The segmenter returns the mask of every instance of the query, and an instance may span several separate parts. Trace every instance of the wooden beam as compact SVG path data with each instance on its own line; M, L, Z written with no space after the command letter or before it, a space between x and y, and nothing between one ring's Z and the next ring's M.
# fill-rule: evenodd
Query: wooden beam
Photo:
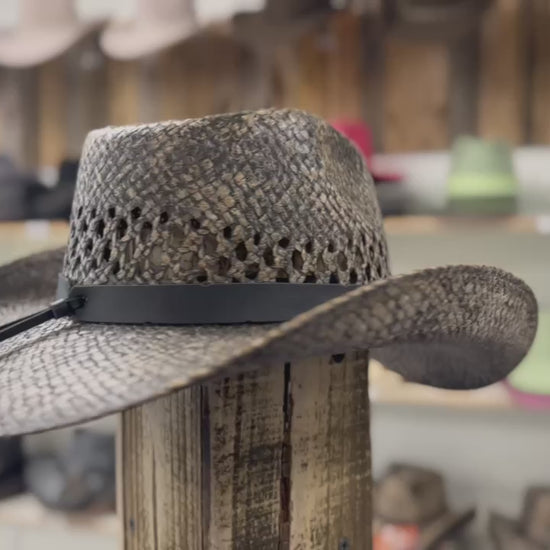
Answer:
M247 369L242 373L185 389L123 413L119 438L119 466L121 474L119 501L126 550L231 550L338 549L371 550L371 495L367 353L358 354Z

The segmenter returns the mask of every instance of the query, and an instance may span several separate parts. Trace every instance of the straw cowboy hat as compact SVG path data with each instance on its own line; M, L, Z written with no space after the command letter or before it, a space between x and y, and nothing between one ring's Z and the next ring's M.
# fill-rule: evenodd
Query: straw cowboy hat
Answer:
M430 550L461 529L475 517L475 509L469 509L459 513L450 512L447 504L443 479L437 472L410 465L393 465L388 472L376 485L374 491L374 500L375 522L378 533L375 537L375 547L390 548L397 547L389 540L398 536L402 540L404 531L409 534L410 545L406 546L418 550Z
M135 15L129 20L116 20L110 23L104 30L100 39L100 44L104 52L110 57L121 60L130 60L157 53L193 36L199 30L193 0L137 0Z
M525 499L522 521L517 522L495 513L490 516L489 528L496 550L547 550L550 546L550 488L532 488L528 490Z
M9 31L4 31L0 36L0 64L12 67L24 67L36 65L46 62L62 54L87 34L98 27L98 22L89 22L85 23L78 20L73 0L18 0L19 14L17 26Z
M266 110L92 131L85 142L73 205L68 249L35 255L0 268L0 318L5 324L0 330L0 435L46 429L105 415L216 375L226 375L249 365L368 349L384 364L412 381L450 388L476 388L504 378L526 353L536 332L537 304L532 292L523 282L497 268L476 266L442 267L391 278L386 243L373 183L358 149L327 123L298 110Z

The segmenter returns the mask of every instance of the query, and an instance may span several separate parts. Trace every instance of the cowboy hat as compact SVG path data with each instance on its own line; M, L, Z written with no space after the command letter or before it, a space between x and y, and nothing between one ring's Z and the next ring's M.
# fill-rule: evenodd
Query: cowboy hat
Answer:
M462 528L475 517L475 512L472 508L459 513L450 512L447 504L443 479L437 472L415 466L398 464L390 467L387 473L374 487L374 502L375 522L378 526L378 533L375 537L375 549L379 546L383 548L391 546L389 539L395 537L396 529L403 538L403 530L409 533L410 545L406 546L418 550L430 550ZM387 529L390 525L394 530Z
M550 488L540 488L532 488L527 491L524 503L523 518L517 522L495 513L490 516L489 528L496 550L544 550L550 548Z
M46 62L62 54L87 34L98 27L98 22L89 22L85 23L78 20L74 6L73 0L19 0L19 20L17 26L9 31L4 31L0 36L0 64L12 67L24 67L36 65Z
M497 268L476 266L442 267L390 278L386 242L373 182L357 149L328 124L299 110L267 110L93 131L87 136L80 165L67 250L39 254L0 268L0 318L6 324L0 330L0 434L35 431L73 423L114 412L218 374L226 374L247 365L372 348L374 357L409 380L449 388L475 388L502 379L525 355L536 332L537 304L532 292L523 282ZM59 272L58 301L39 311L54 299Z
M193 0L137 0L136 13L131 19L113 20L104 30L100 38L100 44L105 54L113 58L121 60L130 60L157 53L174 45L190 37L198 31L198 27Z
M368 125L358 120L347 120L344 119L331 121L332 126L339 131L357 146L364 157L368 168L375 183L392 182L398 182L402 180L402 176L397 173L378 171L373 165L373 158L374 152L371 131Z

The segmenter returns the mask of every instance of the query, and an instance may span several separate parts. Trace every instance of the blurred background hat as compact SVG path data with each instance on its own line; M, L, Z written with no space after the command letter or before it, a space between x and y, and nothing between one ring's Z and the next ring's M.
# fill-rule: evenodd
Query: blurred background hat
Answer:
M18 24L12 29L0 34L0 64L12 67L26 67L40 64L55 58L63 53L98 26L98 22L83 22L78 20L73 0L19 0Z
M550 409L550 312L540 311L538 330L534 343L529 353L519 366L509 375L506 382L512 397L523 406L534 409Z
M341 119L331 121L333 127L353 142L360 151L365 159L368 169L376 183L389 182L397 182L402 180L402 175L395 173L377 171L373 163L373 158L374 152L372 140L372 134L369 126L361 121L357 120L350 120Z
M101 35L100 43L103 50L107 55L116 59L125 60L135 59L159 52L172 46L190 37L197 31L199 27L195 13L193 0L137 0L135 7L135 13L129 18L120 18L109 23Z
M461 529L475 517L475 509L469 509L458 513L450 511L446 498L444 483L442 476L434 471L411 465L396 464L390 467L387 473L376 485L374 491L374 513L379 529L383 532L381 525L401 526L407 529L409 533L416 533L416 539L411 547L420 550L429 550ZM386 548L384 541L380 540L378 547Z
M525 498L523 513L520 521L514 521L499 514L493 513L490 518L489 529L496 550L545 550L550 548L550 487L529 488Z
M497 141L490 141L468 136L460 136L454 143L451 154L451 166L448 181L448 196L453 209L461 209L477 213L508 213L514 206L518 189L518 183L514 170L511 150L507 144Z

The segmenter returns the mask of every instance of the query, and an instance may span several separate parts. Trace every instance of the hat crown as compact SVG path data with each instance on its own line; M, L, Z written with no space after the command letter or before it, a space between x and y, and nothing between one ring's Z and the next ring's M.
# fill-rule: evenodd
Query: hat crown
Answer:
M18 25L26 27L59 26L75 24L77 21L77 16L73 0L20 0L19 7Z
M378 485L375 491L375 509L377 514L388 521L398 523L410 523L417 524L432 520L447 511L447 507L443 480L438 473L428 470L411 466L394 466L388 474Z
M84 284L111 284L271 282L365 284L389 274L385 238L373 183L357 150L329 125L303 112L268 110L130 127L108 128L91 132L85 143L73 205L70 241L64 264L64 274L70 282Z
M164 22L172 22L175 20L190 18L191 20L194 16L194 3L190 0L137 0L136 12L137 18L148 22L149 23L157 21Z

